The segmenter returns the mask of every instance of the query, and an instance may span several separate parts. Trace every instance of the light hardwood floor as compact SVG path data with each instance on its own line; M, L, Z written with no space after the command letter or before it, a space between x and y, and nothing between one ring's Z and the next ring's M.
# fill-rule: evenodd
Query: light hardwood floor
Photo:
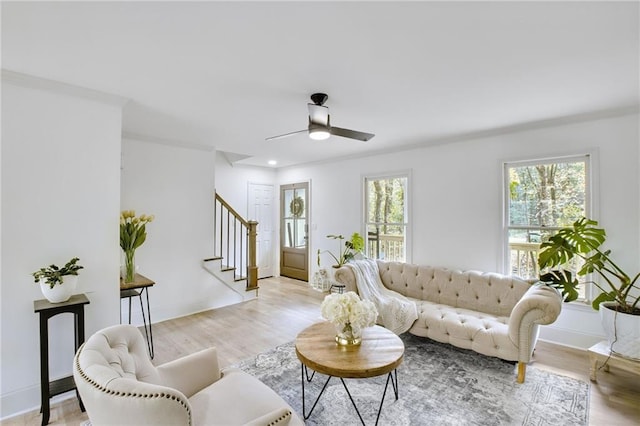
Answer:
M273 278L260 281L260 295L256 300L154 324L155 358L153 362L157 365L211 346L217 347L221 367L228 366L267 350L277 345L293 340L298 333L309 325L320 320L319 306L324 295L309 288L304 282L282 278ZM590 425L615 426L640 425L640 377L634 377L612 367L610 373L598 372L598 383L590 383ZM531 366L589 382L589 366L587 352L539 341ZM52 405L50 425L77 425L88 419L86 414L82 413L74 397ZM0 423L3 425L40 425L41 418L37 410Z

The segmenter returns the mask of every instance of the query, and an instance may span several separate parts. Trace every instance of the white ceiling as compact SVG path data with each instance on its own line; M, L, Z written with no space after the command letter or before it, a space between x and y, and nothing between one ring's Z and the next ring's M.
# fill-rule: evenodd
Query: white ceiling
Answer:
M435 143L561 117L632 108L639 105L639 2L407 2L212 2L2 3L2 68L115 94L130 99L123 114L123 134L212 147L240 155L240 163L265 166L268 159L278 160L277 167ZM266 143L264 138L306 128L310 93L326 92L333 125L377 134L369 143L336 137L323 141L311 141L305 134Z

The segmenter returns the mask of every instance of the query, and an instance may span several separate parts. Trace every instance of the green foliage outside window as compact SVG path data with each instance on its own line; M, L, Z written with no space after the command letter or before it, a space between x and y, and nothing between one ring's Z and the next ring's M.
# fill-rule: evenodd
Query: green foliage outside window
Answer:
M407 224L406 209L406 199L407 177L403 176L393 177L370 178L366 180L366 192L367 208L366 212L367 246L366 254L373 258L383 258L387 260L405 261L406 246L406 228Z

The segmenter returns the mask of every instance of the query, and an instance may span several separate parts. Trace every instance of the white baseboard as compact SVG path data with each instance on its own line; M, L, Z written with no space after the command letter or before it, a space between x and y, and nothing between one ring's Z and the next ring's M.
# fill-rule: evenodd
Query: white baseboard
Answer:
M564 346L571 347L577 349L586 350L595 344L606 339L605 335L587 333L555 327L550 327L541 327L539 340Z
M35 385L20 390L3 394L0 398L0 405L1 409L0 416L0 421L4 422L9 419L18 416L34 411L40 411L40 385ZM75 389L53 397L50 400L50 406L71 398L76 398Z

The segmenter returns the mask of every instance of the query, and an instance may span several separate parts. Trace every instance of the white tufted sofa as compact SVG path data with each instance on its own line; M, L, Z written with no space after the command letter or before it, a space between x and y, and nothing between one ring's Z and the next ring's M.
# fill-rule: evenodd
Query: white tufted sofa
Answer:
M560 294L553 288L540 284L535 284L513 277L492 273L483 273L475 271L457 271L443 268L377 260L379 271L384 286L405 296L417 304L418 318L410 329L409 333L507 360L518 362L518 383L524 382L526 365L530 361L537 339L539 325L552 324L560 314L562 302ZM345 285L345 291L357 291L355 277L351 268L344 266L335 271L335 280Z
M131 325L118 325L96 332L78 350L74 359L74 380L93 426L108 425L176 425L270 425L275 426L304 424L285 401L262 382L238 369L232 368L220 372L215 348L210 348L156 367L151 362L147 354L147 347L139 330Z

